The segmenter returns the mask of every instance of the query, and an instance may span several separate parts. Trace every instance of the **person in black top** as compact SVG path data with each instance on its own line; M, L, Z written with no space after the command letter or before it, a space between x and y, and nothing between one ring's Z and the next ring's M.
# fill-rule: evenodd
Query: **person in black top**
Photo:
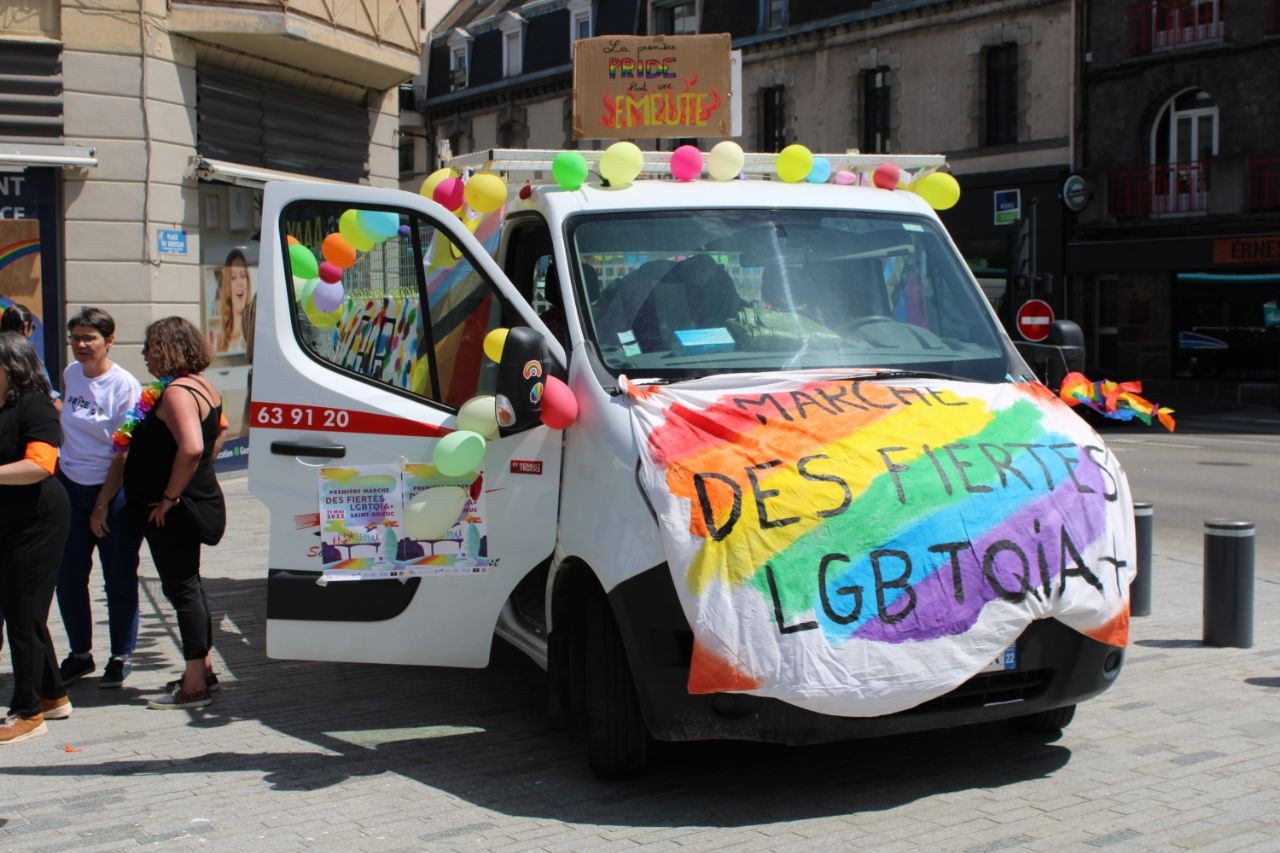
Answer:
M69 527L69 505L65 492L53 478L61 439L60 426L36 352L20 333L4 332L0 334L0 608L5 612L15 686L8 715L0 726L0 746L48 733L44 720L69 718L72 708L58 670L57 660L46 623L55 588L62 549Z
M217 545L225 529L225 503L212 465L226 433L220 394L201 373L212 361L206 339L194 325L181 317L168 317L147 326L142 353L149 371L159 379L160 397L146 412L147 390L135 415L124 468L124 487L131 520L146 539L166 596L177 612L185 669L182 677L166 685L164 696L148 701L148 707L161 710L206 707L216 680L211 666L212 630L209 607L199 572L201 544Z

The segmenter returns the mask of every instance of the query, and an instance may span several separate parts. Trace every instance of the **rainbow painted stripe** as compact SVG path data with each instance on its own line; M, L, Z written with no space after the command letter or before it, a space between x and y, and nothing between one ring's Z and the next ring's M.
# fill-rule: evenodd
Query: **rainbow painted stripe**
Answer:
M901 710L956 687L990 661L1034 619L1053 617L1105 643L1127 642L1127 593L1133 567L1131 506L1125 476L1097 436L1041 385L838 381L795 374L722 377L674 386L629 389L646 490L660 515L667 558L696 638L690 692L745 691L802 703L819 695L822 711L858 716Z
M12 243L0 248L0 269L1 269L28 255L39 254L40 250L40 242L38 238L33 238Z

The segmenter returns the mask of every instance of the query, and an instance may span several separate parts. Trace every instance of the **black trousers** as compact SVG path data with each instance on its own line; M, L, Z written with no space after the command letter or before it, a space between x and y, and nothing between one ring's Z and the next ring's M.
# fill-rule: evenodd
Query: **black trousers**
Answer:
M57 699L67 694L59 673L58 663L47 625L47 621L56 585L63 547L69 530L69 506L64 490L51 478L43 482L34 512L22 513L21 519L9 518L0 528L0 610L4 612L14 675L14 686L10 706L11 713L28 716L38 713L40 699Z
M212 630L210 610L199 572L201 543L195 527L184 507L179 504L167 512L163 528L147 524L143 532L162 584L162 591L176 611L184 660L202 660L212 647Z

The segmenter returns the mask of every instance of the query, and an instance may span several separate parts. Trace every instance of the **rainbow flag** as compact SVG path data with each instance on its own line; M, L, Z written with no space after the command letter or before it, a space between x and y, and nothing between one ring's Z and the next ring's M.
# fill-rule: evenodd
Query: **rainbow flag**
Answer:
M1132 504L1126 477L1095 432L1042 385L864 378L802 372L718 376L667 387L625 384L642 465L641 481L659 517L665 553L695 641L688 687L692 693L739 692L775 697L825 714L875 716L909 708L956 688L989 664L1035 619L1054 618L1100 641L1124 646L1128 636L1128 590L1135 568Z

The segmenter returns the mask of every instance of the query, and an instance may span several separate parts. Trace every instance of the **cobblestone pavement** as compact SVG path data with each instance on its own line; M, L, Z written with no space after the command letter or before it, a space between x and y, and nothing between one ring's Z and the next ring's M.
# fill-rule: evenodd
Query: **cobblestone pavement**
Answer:
M240 476L224 481L232 523L225 543L204 553L224 690L202 711L166 713L145 710L144 699L180 669L176 624L145 556L143 629L136 669L122 691L98 690L95 675L71 687L74 717L49 723L50 735L0 749L0 850L122 850L144 846L266 851L305 848L352 850L824 849L996 851L1130 849L1280 850L1280 641L1280 584L1259 579L1254 647L1243 651L1201 645L1201 554L1164 554L1155 540L1153 616L1136 619L1126 669L1113 689L1083 706L1060 738L1031 737L993 726L822 747L791 748L719 743L662 748L652 774L636 782L604 784L590 776L580 738L552 727L542 713L542 672L499 642L489 668L471 671L270 661L264 655L266 513ZM105 607L99 588L95 608L99 665L106 645ZM0 690L7 699L11 672L6 651L0 670ZM61 653L66 649L56 608L50 623Z

